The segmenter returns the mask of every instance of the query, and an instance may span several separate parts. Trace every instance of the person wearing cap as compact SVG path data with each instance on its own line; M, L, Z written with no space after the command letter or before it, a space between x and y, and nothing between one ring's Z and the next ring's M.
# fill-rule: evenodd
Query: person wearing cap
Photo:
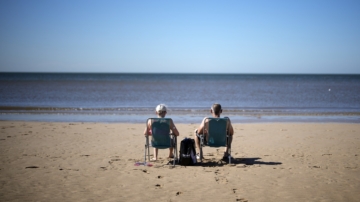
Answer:
M158 118L165 118L167 112L167 108L166 105L163 104L159 104L156 108L156 110L155 111ZM170 129L172 134L176 136L179 136L179 133L172 120L170 122ZM147 127L145 128L144 135L150 134L151 136L151 120L149 120L147 124ZM152 160L157 160L158 158L158 149L156 148L154 148L154 158L153 156ZM173 158L173 149L175 148L169 148L169 158Z
M196 148L199 152L200 144L200 139L196 136L196 132L198 134L204 134L204 136L207 132L208 131L204 130L205 126L208 121L207 117L205 117L201 123L198 129L195 130L195 140ZM228 149L231 148L231 145L233 137L234 131L231 123L229 118L227 117L224 117L229 119L229 120L227 124L227 129L228 133L230 136L229 138L227 147L225 149L223 159L227 159L229 154L228 153ZM210 112L214 118L220 118L220 114L222 113L222 109L220 104L216 103L212 105ZM197 159L200 159L200 156L198 152L197 155Z

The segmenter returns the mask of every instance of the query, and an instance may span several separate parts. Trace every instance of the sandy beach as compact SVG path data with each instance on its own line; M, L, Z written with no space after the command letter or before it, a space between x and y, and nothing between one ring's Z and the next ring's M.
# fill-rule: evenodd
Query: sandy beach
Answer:
M0 201L358 201L360 197L360 171L359 166L360 144L360 124L334 123L282 123L234 124L235 134L232 147L233 161L231 165L221 160L223 148L204 148L204 163L193 166L171 166L167 157L168 150L159 150L160 161L152 162L153 166L134 166L135 162L144 162L144 140L143 132L145 124L86 123L26 122L0 121ZM193 131L199 124L177 124L180 135L178 143L185 137L193 138Z

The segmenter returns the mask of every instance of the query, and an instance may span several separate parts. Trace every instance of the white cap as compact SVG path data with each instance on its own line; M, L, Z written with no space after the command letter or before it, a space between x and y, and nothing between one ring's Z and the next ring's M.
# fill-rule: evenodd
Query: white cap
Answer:
M167 110L167 108L165 104L159 104L156 108L156 112L161 113L162 112L166 112Z

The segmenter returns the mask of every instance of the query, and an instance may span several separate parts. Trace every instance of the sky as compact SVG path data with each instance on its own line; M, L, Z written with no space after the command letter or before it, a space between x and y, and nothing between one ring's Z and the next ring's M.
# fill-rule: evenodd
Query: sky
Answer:
M294 1L290 0L278 1L261 0L189 1L167 1L93 0L0 0L0 72L77 72L130 73L220 73L327 74L360 74L360 0L306 0Z

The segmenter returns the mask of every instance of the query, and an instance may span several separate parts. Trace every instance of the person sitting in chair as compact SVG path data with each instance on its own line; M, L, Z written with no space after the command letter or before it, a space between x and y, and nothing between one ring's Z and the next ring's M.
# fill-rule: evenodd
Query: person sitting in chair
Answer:
M201 123L198 129L195 130L195 139L196 148L199 152L200 148L200 138L196 136L196 134L204 134L206 138L207 132L207 131L205 128L206 125L208 121L207 117L205 117ZM229 119L229 120L227 123L227 132L229 136L229 138L227 146L225 149L223 159L224 159L228 158L229 154L228 151L230 147L231 149L231 145L234 132L233 128L229 118L227 117L225 117ZM222 113L222 109L220 104L215 103L215 104L212 105L210 112L211 113L213 118L220 118L220 114ZM200 159L200 155L201 154L197 153L197 159ZM205 142L207 141L205 138Z
M156 107L155 111L158 118L165 118L167 112L167 108L166 105L162 104L160 104ZM179 133L172 120L170 122L170 129L172 134L176 136L179 136ZM144 133L145 137L148 133L151 137L152 132L151 129L151 120L149 120L145 129ZM154 160L154 161L158 159L158 149L156 148L154 148L154 157L150 160ZM175 148L171 147L173 148L169 148L169 158L174 158L173 153L173 149Z

